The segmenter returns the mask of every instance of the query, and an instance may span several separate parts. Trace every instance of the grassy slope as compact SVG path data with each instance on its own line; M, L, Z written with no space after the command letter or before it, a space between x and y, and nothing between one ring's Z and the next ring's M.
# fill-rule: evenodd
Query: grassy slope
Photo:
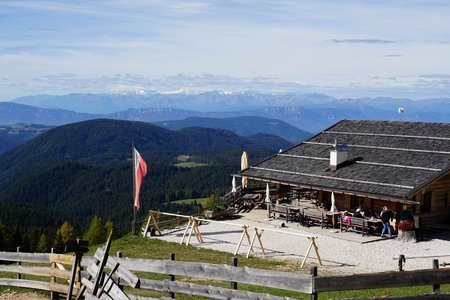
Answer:
M113 241L110 252L111 255L115 255L117 251L121 251L124 257L150 259L168 259L170 253L175 253L176 260L204 262L218 264L230 264L233 255L230 253L206 249L200 249L190 246L180 245L177 243L171 243L155 239L145 239L139 236L132 236L128 235L120 239ZM431 286L425 286L423 287L416 287L385 289L380 289L319 293L319 299L356 298L368 298L378 296L394 296L409 295L431 293ZM248 259L239 255L238 258L238 265L254 268L266 269L283 271L307 273L309 270L299 270L300 262L284 261L252 257ZM266 293L299 299L309 299L309 295L289 291L277 290L269 288L240 284L238 289L262 293ZM177 277L177 280L187 281L197 284L221 286L229 288L230 282L222 282L183 278ZM134 294L155 297L162 297L167 296L167 293L145 291L129 291ZM165 275L145 273L137 273L139 277L155 279L159 280L169 278ZM6 287L0 287L0 296L6 289L16 290L22 292L26 292L31 290ZM200 298L177 294L177 299L202 299ZM450 292L450 285L441 285L441 292L446 293ZM92 255L98 246L91 246L88 255ZM0 273L0 277L10 277L14 274ZM42 295L48 295L48 293L42 293Z
M163 241L155 239L144 239L140 237L128 236L112 242L111 254L122 251L124 257L132 257L150 259L167 259L170 253L175 253L176 260L205 262L217 264L230 264L233 255L230 253L192 247ZM322 293L319 294L319 299L348 298L383 296L391 296L408 295L429 293L432 291L431 286L426 286L422 287L399 288L389 289L378 289L355 291L332 292ZM252 257L248 259L243 256L238 256L238 265L248 267L283 271L307 273L309 270L300 270L300 261L294 262ZM301 299L309 299L309 295L288 291L275 290L270 288L251 286L241 284L238 289L245 289L250 291L259 292ZM441 292L450 292L450 285L441 285ZM202 284L217 284L210 282L195 280L195 283ZM176 299L192 299L191 297L179 295ZM219 283L220 286L229 287L229 283ZM94 247L92 247L91 252L94 251ZM165 278L164 276L159 278Z
M188 199L173 201L173 203L184 204L191 204L195 201L199 204L200 204L204 207L206 203L208 200L208 198L198 198L196 199Z

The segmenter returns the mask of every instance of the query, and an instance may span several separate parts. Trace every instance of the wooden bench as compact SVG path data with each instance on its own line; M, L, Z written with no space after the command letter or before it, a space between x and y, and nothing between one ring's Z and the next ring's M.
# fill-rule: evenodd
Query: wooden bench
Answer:
M325 213L321 211L313 209L303 209L303 210L302 214L305 220L312 224L320 224L320 225L323 230L324 225L326 227L332 227L332 223L331 221Z
M296 210L292 209L291 210L289 206L283 205L269 204L269 218L271 217L276 218L277 216L281 218L282 217L287 221L285 222L292 221L297 221L298 217L298 213L299 211L297 208Z
M364 218L355 217L351 216L350 218L350 222L344 221L341 215L339 218L340 227L340 231L342 232L344 228L346 231L351 230L356 231L360 231L362 234L362 236L367 235L369 235L370 225L369 227L368 220Z

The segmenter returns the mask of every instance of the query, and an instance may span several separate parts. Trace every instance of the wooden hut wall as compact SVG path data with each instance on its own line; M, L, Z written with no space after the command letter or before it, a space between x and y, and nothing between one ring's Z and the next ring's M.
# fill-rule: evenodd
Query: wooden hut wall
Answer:
M449 199L450 189L450 172L448 174L432 183L426 187L426 191L431 191L432 193L431 212L439 211L448 207L450 203Z

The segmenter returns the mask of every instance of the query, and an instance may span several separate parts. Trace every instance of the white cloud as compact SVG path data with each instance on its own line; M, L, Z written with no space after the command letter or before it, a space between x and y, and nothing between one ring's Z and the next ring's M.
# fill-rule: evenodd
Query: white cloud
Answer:
M40 1L36 0L14 1L0 1L0 78L11 78L29 86L34 86L33 78L40 78L48 74L72 73L86 79L94 79L98 87L81 80L79 84L83 89L103 90L104 86L95 77L115 78L114 74L134 74L143 78L161 78L180 73L193 74L226 74L234 78L271 77L283 88L292 88L291 82L301 83L301 87L314 87L342 91L367 87L367 93L374 93L373 86L388 91L393 80L372 80L373 77L417 78L419 74L445 74L450 68L450 47L447 30L450 26L450 3L437 1L401 1L335 1L329 0L307 1L175 1L167 0L151 1L129 0L97 1ZM0 91L0 98L28 92L28 87L11 93L12 89ZM54 81L55 86L45 88L62 92L72 89ZM403 85L395 86L397 90L408 87L414 86L409 81ZM261 82L258 88L264 88L264 83L274 89L273 83ZM140 87L148 82L144 80L135 84ZM44 85L38 85L33 90L43 89Z

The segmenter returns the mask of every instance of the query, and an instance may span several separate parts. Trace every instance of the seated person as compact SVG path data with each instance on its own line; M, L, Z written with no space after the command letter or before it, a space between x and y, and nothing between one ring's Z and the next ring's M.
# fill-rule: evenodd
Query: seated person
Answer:
M358 208L353 215L353 217L361 218L365 217L361 214L361 210L362 209Z
M345 210L342 216L342 218L343 222L348 223L346 224L350 225L351 219L351 218L350 214L346 211Z

